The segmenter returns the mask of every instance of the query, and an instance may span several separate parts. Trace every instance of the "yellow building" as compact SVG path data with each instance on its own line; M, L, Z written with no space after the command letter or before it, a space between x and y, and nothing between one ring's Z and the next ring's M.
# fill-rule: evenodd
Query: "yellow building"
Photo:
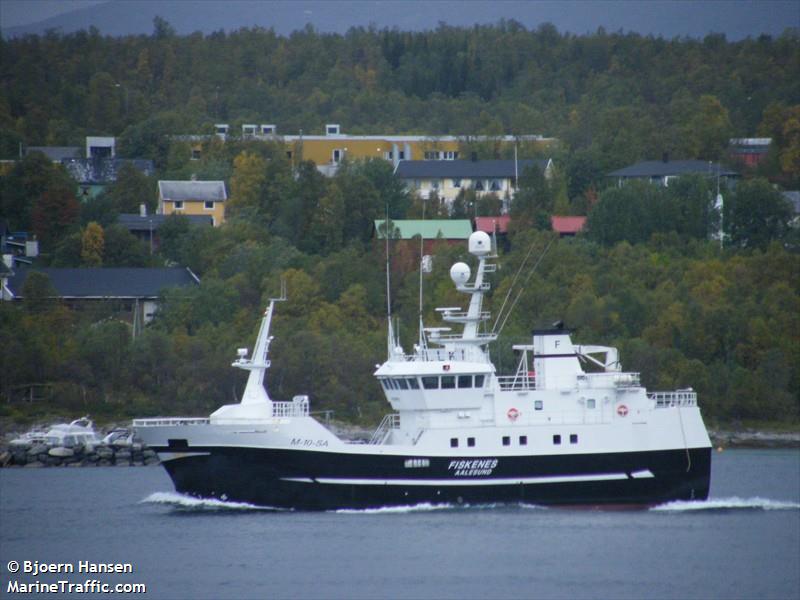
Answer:
M212 217L214 226L218 226L225 221L225 205L227 197L224 181L158 181L159 196L157 213L165 215L175 214L196 215L206 215Z
M460 155L465 144L491 144L497 150L519 144L544 148L554 142L555 138L546 138L540 135L500 136L462 136L376 135L352 135L343 133L339 124L327 124L323 135L278 135L276 126L272 124L243 124L240 139L261 140L281 140L285 145L288 157L295 163L305 160L312 160L325 175L332 175L344 158L355 159L380 158L391 162L395 167L403 160L447 160L470 159ZM180 136L192 144L192 159L200 158L202 146L200 136ZM216 135L224 140L232 137L229 126L225 124L216 124Z

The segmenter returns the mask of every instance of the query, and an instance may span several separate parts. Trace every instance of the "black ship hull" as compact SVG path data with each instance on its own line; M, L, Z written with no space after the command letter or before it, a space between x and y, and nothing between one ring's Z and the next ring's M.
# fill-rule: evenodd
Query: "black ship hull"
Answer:
M654 505L670 501L707 499L709 491L711 447L660 451L576 455L473 457L433 457L422 459L401 456L237 447L211 448L191 447L191 455L165 460L163 464L178 492L200 497L250 503L261 506L307 510L359 509L424 504L460 504L521 503L541 505ZM168 448L155 448L161 452L175 451Z

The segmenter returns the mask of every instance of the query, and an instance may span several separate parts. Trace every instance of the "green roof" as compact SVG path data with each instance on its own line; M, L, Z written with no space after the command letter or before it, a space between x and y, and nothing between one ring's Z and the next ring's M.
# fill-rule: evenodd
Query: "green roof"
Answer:
M440 236L445 239L460 239L467 240L472 232L471 222L467 219L455 219L451 220L443 219L441 220L390 220L391 225L399 231L399 239L411 239L416 235L421 235L423 239L435 239ZM385 220L374 220L376 235L379 239L384 239L384 228Z

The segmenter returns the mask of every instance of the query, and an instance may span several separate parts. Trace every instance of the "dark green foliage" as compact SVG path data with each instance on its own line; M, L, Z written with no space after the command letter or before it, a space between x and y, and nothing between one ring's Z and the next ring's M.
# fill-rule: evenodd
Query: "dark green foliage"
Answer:
M657 234L674 234L685 239L707 239L710 234L717 231L719 220L719 213L714 207L716 195L710 181L698 175L673 179L668 188L639 181L632 181L621 187L606 189L590 210L587 224L588 234L593 240L610 246L624 240L631 243L639 243L647 241Z
M746 248L765 248L772 240L782 240L789 232L789 222L793 215L788 201L764 179L756 179L740 183L725 208L725 229L729 236L731 244Z

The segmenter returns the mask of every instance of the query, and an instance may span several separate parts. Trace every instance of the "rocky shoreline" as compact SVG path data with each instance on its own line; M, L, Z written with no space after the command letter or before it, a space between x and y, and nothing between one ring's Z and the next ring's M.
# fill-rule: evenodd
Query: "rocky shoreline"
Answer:
M776 449L781 448L785 449L800 448L800 432L770 432L747 429L734 431L717 429L709 429L709 434L714 448L740 448L763 449Z
M21 467L30 468L53 467L71 467L116 466L121 467L158 465L160 462L155 452L139 443L119 446L102 444L69 448L44 444L36 444L28 447L22 446L7 446L0 453L0 467Z

